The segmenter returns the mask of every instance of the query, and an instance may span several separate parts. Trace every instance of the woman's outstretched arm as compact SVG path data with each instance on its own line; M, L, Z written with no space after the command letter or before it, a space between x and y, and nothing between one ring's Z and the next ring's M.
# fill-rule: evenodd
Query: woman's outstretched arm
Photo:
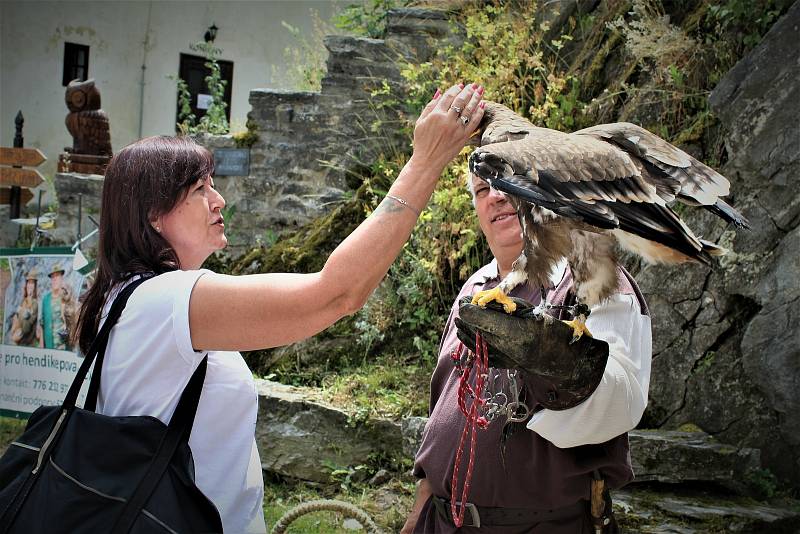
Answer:
M424 109L415 126L413 154L376 210L334 250L320 272L305 274L272 273L243 276L206 275L199 279L192 292L189 313L192 344L195 349L250 350L283 345L306 338L326 328L339 319L360 309L384 276L407 240L416 222L418 214L426 205L445 166L459 153L480 122L484 110L480 105L483 89L474 84L466 87L455 86L433 99ZM461 109L460 115L470 117L465 125L454 107Z

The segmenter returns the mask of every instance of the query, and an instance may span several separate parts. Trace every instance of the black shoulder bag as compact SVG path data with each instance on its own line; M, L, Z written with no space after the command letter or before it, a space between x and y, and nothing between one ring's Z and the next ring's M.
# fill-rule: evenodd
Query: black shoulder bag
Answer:
M215 505L195 486L193 458L188 443L206 372L207 357L202 360L183 392L168 426L152 416L106 416L95 413L103 360L110 333L135 288L143 282L144 278L127 285L115 299L105 323L98 333L61 406L41 406L33 413L22 436L12 444L0 460L0 534L80 533L171 533L222 532L221 520ZM77 396L94 359L96 363L83 409L76 407Z

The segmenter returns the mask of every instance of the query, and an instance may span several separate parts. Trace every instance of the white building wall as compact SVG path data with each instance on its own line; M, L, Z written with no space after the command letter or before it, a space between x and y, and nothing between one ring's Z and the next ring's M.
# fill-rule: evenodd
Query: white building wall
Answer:
M19 110L23 111L25 145L39 148L49 160L39 168L45 176L54 174L59 153L73 142L63 122L68 112L64 101L65 88L62 84L64 41L90 45L89 77L94 78L102 98L102 107L109 116L114 151L142 136L175 133L176 83L167 77L178 75L180 53L199 55L188 47L192 43L201 41L207 28L213 24L219 28L215 45L224 50L220 59L234 61L234 73L231 110L231 124L234 131L243 130L249 109L248 98L250 89L264 87L287 87L290 83L282 74L286 69L284 49L299 44L282 25L284 21L300 29L301 35L311 41L314 36L313 10L326 22L343 2L319 1L51 1L1 1L0 6L0 146L12 146L14 133L14 118Z

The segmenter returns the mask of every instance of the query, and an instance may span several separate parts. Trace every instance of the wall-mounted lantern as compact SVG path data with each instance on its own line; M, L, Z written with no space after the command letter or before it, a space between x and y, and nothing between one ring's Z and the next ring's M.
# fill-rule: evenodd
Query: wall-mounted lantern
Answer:
M219 28L213 23L207 30L204 35L204 39L206 43L212 43L214 42Z

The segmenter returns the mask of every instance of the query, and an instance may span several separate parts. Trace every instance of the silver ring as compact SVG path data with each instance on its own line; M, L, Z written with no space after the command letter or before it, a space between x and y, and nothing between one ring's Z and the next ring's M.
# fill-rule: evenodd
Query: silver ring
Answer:
M467 116L460 116L459 118L465 127L468 124L471 118Z
M460 115L463 109L457 106L451 106L451 108L450 109L455 111L458 115Z

